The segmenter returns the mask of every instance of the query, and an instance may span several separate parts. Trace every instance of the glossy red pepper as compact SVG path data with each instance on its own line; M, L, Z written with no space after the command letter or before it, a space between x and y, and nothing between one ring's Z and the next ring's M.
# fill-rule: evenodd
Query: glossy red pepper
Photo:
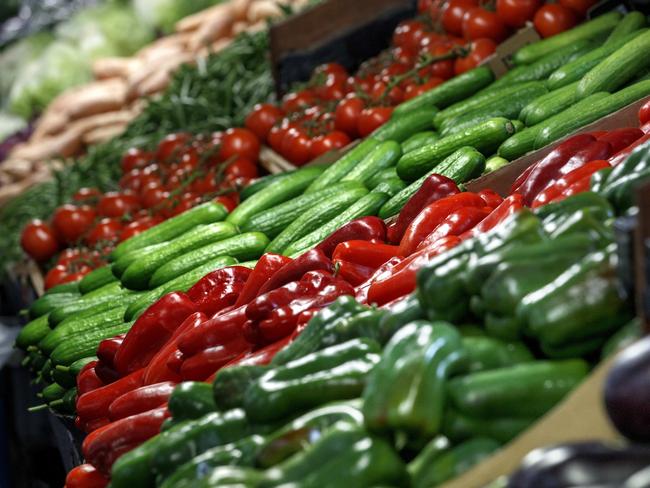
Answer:
M109 479L102 474L91 464L83 464L73 468L67 475L65 481L65 488L104 488L109 484Z
M180 375L184 381L204 381L225 365L243 353L251 352L252 348L251 344L242 336L225 343L206 349L183 361L180 370Z
M589 135L597 139L599 139L607 135L610 131L604 130L595 130L587 133Z
M355 287L355 298L357 302L364 304L368 304L368 291L371 285L375 282L389 277L394 267L405 260L405 258L400 256L401 257L394 257L379 268L363 283Z
M434 202L448 196L460 193L459 189L455 182L449 178L438 174L433 174L426 178L422 185L418 190L406 203L393 223L388 226L387 233L387 240L391 243L398 244L402 238L408 226L419 213L424 208Z
M219 284L212 288L208 294L196 302L197 306L197 310L211 316L229 306L233 305L240 295L251 272L249 268L238 266L229 267L229 272Z
M433 245L440 239L451 236L458 236L471 230L489 215L494 210L490 207L464 207L456 210L449 214L440 224L436 229L432 232L418 245L417 250L423 249Z
M115 355L122 343L126 334L120 334L120 335L101 341L97 348L96 355L100 361L112 367Z
M602 160L595 160L573 170L555 181L543 191L539 193L533 202L531 207L536 208L556 200L563 192L567 188L577 181L586 177L589 179L592 174L599 170L610 166L609 162Z
M76 407L77 413L84 422L97 418L108 417L108 409L110 405L117 397L142 385L144 369L140 369L112 383L79 396L77 402Z
M246 314L246 305L233 309L225 313L221 313L205 321L196 327L191 328L178 336L178 349L182 352L184 356L189 357L201 351L224 343L230 341L235 338L241 336L243 325L247 319Z
M610 164L615 167L626 159L636 147L650 140L650 130L641 137L634 142L608 159Z
M374 273L376 268L372 268L352 262L335 259L334 263L336 271L336 275L340 277L352 285L357 286L366 281Z
M274 290L289 283L299 281L308 271L320 270L333 271L333 266L330 259L319 249L315 248L306 252L297 258L287 264L274 273L271 277L260 289L257 296L263 295L270 291Z
M92 432L109 424L110 420L106 417L103 417L86 421L85 421L78 416L75 419L75 426L81 431L88 433Z
M523 197L519 194L515 193L507 198L486 217L481 222L474 226L471 230L467 231L460 235L461 240L463 240L477 236L492 229L512 215L520 211L523 207Z
M174 371L168 367L169 358L178 351L177 341L179 336L183 333L197 327L202 323L207 320L207 316L200 312L196 312L188 317L179 327L168 341L152 359L145 369L143 380L143 384L149 384L169 381L180 382L181 378L178 371Z
M182 364L186 358L186 357L179 349L175 349L170 355L167 360L166 364L168 369L170 370L180 377L180 372Z
M207 274L187 291L187 295L194 303L199 304L216 288L246 280L253 270L240 266L229 266L227 267L218 269Z
M399 247L391 245L360 240L352 240L344 242L338 244L332 255L333 260L341 260L376 269L393 257L397 256Z
M184 292L173 292L165 295L143 312L130 329L115 356L114 363L116 371L125 374L146 366L152 358L169 339L178 326L190 315L196 311L196 306Z
M612 154L611 144L602 140L598 140L579 151L564 165L558 170L558 175L564 175L582 166L588 162L596 160L603 160L609 158Z
M110 404L108 412L110 420L114 421L154 409L167 404L168 399L177 383L168 381L154 384L145 385L125 393L117 398Z
M484 207L485 203L481 197L474 193L469 192L465 192L446 197L431 204L424 208L411 223L408 227L400 243L398 255L407 256L414 252L419 244L444 221L449 214L461 208L468 207Z
M638 119L641 125L645 124L650 121L650 99L648 99L640 108L638 114Z
M650 133L650 122L645 122L640 128L644 134L646 134Z
M103 383L107 385L116 381L124 376L119 373L112 367L106 364L99 360L94 368L97 375Z
M611 154L615 154L633 143L645 134L643 132L640 128L633 128L621 128L610 131L602 137L598 137L598 140L609 143L611 147Z
M485 206L490 207L494 209L498 207L502 203L504 199L496 191L489 189L485 189L478 192L478 195L482 198L485 203Z
M80 396L88 392L96 389L106 385L97 375L95 369L95 365L97 364L97 360L87 364L92 364L92 366L83 369L77 377L76 381L77 385L77 394Z
M160 432L161 425L165 419L170 416L166 406L155 409L125 418L119 420L94 431L86 437L82 445L82 451L85 459L94 466L103 474L108 475L113 464L121 455L133 449Z
M342 242L353 240L360 240L369 241L374 240L384 242L386 239L386 227L384 221L378 217L374 216L368 216L353 220L344 225L329 236L314 249L322 251L327 258L332 258L332 254L336 247Z
M292 261L289 257L271 253L265 253L258 261L248 278L241 292L234 305L236 307L247 304L254 298L255 298L262 287L271 277L274 273L287 264Z

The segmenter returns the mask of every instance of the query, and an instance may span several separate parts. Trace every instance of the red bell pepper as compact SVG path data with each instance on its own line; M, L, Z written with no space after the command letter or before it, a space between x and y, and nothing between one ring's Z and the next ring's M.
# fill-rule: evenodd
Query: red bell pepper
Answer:
M599 139L607 135L610 131L604 130L595 130L587 133L586 134L590 135L595 138L598 139Z
M204 381L225 365L243 353L250 352L252 348L251 344L242 336L225 343L206 349L184 360L181 366L180 371L181 376L184 381Z
M519 194L516 193L509 196L486 217L481 222L474 226L471 230L467 231L460 235L461 240L463 240L477 236L492 229L512 215L520 211L523 207L523 197Z
M502 203L504 199L496 191L489 189L485 189L478 192L478 195L482 198L485 203L485 206L490 207L494 209L498 207Z
M646 134L650 133L650 122L645 122L640 128L644 134Z
M95 372L98 377L103 383L107 385L112 383L118 380L123 376L110 366L100 361L94 367Z
M234 304L235 308L247 304L256 297L261 288L271 277L274 273L287 264L292 261L289 257L271 253L265 253L258 261L248 278L239 296Z
M407 256L414 252L419 244L440 225L449 214L461 208L468 207L484 207L485 203L481 197L474 193L466 192L446 197L431 204L424 208L411 223L408 227L400 243L398 255Z
M99 360L103 363L111 367L115 366L114 365L114 358L126 335L127 334L120 334L120 335L101 341L97 349L96 354Z
M218 269L209 273L202 278L187 291L187 295L193 302L198 303L203 299L217 286L222 286L224 282L231 282L240 281L245 274L244 280L253 271L248 268L240 266L231 266Z
M109 484L109 479L99 472L98 472L96 468L90 464L83 464L73 468L67 475L65 481L65 488L104 488Z
M564 175L576 169L590 161L608 159L612 154L611 145L607 142L599 140L579 151L564 165L558 171L557 175Z
M378 217L374 216L366 216L351 221L344 225L329 236L314 249L321 251L327 258L332 258L332 254L336 247L342 242L352 240L375 241L385 242L386 238L386 227L384 221Z
M160 432L161 423L170 415L166 407L159 408L121 419L96 430L87 436L82 445L82 451L85 459L94 466L102 473L108 476L113 463L123 454L137 447L142 443Z
M428 205L445 197L459 193L461 192L454 181L442 175L437 174L433 174L426 178L422 185L418 190L406 203L400 212L396 220L388 226L387 233L388 242L398 244L402 238L408 226L419 213Z
M121 346L116 353L114 361L116 370L123 374L129 373L146 366L152 358L169 339L178 326L190 315L196 311L196 306L187 295L181 292L172 292L164 296L144 311L135 322L127 334Z
M340 277L352 285L357 286L366 281L374 273L375 269L352 262L335 259L334 262L336 273L336 275Z
M556 199L563 191L574 183L586 177L589 179L593 173L599 170L611 166L606 160L595 160L575 169L556 180L544 190L538 194L532 204L532 208L536 208L556 200Z
M273 274L269 280L262 286L257 295L260 296L285 285L300 280L306 272L317 270L333 271L333 266L330 259L319 249L315 248L306 252L294 260L288 263Z
M610 131L602 137L598 137L598 140L609 143L611 147L611 154L615 154L633 143L644 135L643 131L639 128L631 128L621 128Z
M240 266L233 266L228 268L222 268L228 271L223 274L223 280L211 289L207 295L195 302L197 306L197 310L211 316L229 306L233 305L240 295L251 272L251 269Z
M393 257L398 256L398 246L391 245L360 240L353 240L339 243L332 254L332 260L341 260L376 269Z
M97 375L95 369L97 361L93 361L87 364L77 377L76 381L77 385L77 394L80 396L88 392L106 385Z
M78 416L75 419L75 426L81 431L88 433L92 432L109 424L110 422L109 417L103 417L86 421L85 421Z
M246 314L247 304L227 312L218 314L210 319L205 321L196 327L191 328L179 335L177 342L178 348L184 356L189 357L201 351L224 343L230 341L235 338L241 336L243 325L247 319ZM168 361L168 366L174 369Z
M489 207L464 207L456 210L449 214L433 232L432 232L418 245L417 250L423 249L433 245L438 241L443 238L451 236L458 236L471 230L489 215L493 209Z
M364 304L368 303L368 291L370 287L374 282L390 276L393 268L406 259L400 256L401 257L394 257L379 268L363 283L355 287L355 298L357 302Z
M167 382L145 385L125 393L118 397L110 404L108 412L110 420L114 421L154 409L167 404L168 399L177 383L168 381Z
M648 141L650 141L650 129L642 137L638 139L634 142L608 159L609 163L614 167L624 161L632 152L635 148Z
M641 125L643 125L649 122L650 122L650 99L648 99L640 108L638 114L638 118Z

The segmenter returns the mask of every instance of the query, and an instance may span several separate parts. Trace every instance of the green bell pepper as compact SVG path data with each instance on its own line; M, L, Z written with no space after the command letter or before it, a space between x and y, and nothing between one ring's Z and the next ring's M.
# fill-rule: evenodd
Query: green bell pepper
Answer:
M241 408L243 404L245 391L251 383L260 377L271 368L267 365L237 365L220 369L216 375L212 385L213 391L213 397L217 410L226 411L237 408Z
M182 420L195 419L217 410L213 395L213 391L211 385L203 382L195 382L189 381L181 383L175 387L168 401L168 408L174 420Z
M383 315L379 322L379 327L381 336L380 343L385 344L390 340L395 333L405 325L413 321L425 318L425 313L420 304L417 293L411 293L392 304L390 308L390 312Z
M592 191L590 192L583 192L569 197L563 200L544 205L535 209L533 213L543 220L545 226L550 225L555 219L568 216L580 210L588 209L596 219L602 222L615 216L614 209L611 204L606 198L599 194Z
M534 361L534 357L522 342L505 342L501 340L489 337L463 337L462 342L467 355L467 372L471 373L510 366L517 364Z
M441 433L454 443L457 443L475 437L488 437L496 440L504 444L513 439L536 421L536 418L496 418L492 417L488 419L478 418L466 415L459 412L450 407L445 413Z

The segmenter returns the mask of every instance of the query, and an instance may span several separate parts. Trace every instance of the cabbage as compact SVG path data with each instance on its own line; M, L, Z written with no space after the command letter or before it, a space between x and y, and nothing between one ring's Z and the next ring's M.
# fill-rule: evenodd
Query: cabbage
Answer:
M159 29L166 33L170 33L174 31L174 26L176 22L183 18L220 2L220 0L133 0L133 4L137 15L144 23L152 28Z

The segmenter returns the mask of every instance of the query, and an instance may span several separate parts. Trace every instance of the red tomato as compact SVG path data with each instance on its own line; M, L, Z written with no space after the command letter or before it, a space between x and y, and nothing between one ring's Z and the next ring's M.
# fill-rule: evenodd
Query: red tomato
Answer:
M481 39L478 39L472 42L469 54L463 58L457 58L455 62L455 74L458 75L476 67L485 59L495 52L497 45L492 39L485 38Z
M158 145L155 155L156 159L161 162L167 162L177 157L178 153L186 144L190 140L190 135L186 133L174 133L166 136Z
M357 129L360 136L365 137L389 120L393 110L393 107L376 107L372 108L367 108L362 111L359 117Z
M430 6L432 2L432 0L418 0L418 13L423 13L428 12Z
M252 112L247 117L245 121L245 126L253 132L255 133L258 138L265 140L272 127L283 118L284 114L282 110L274 105L270 104L256 104Z
M113 243L117 242L120 233L123 227L122 223L118 219L104 218L99 221L86 237L86 241L89 246L94 247L99 243Z
M123 172L128 172L134 169L139 168L146 166L153 156L151 153L137 148L130 148L123 156L121 162L121 167Z
M363 100L355 96L343 100L337 107L335 113L335 128L340 131L343 131L351 137L356 137L358 133L357 130L357 123L360 115L365 106Z
M405 101L415 97L420 95L443 83L445 81L441 78L437 77L431 77L430 79L422 84L418 85L414 84L409 85L405 91Z
M579 16L584 17L589 9L598 1L596 0L559 0L559 4L576 12Z
M274 126L270 131L268 137L268 144L277 152L281 152L282 141L289 127L283 124Z
M648 99L643 105L640 109L638 115L640 125L643 125L650 121L650 99Z
M314 88L316 95L323 100L337 100L342 98L347 91L346 86L346 78L337 77L334 75L328 75L324 82Z
M292 113L303 109L316 103L316 98L310 90L301 90L303 91L289 93L283 97L282 106L285 112Z
M62 251L59 255L56 262L57 265L62 265L66 267L81 258L84 254L81 249L77 248L67 248Z
M301 130L296 128L290 128L285 135L282 142L281 154L294 164L300 166L304 164L310 160L311 139Z
M226 131L223 137L220 153L220 157L224 161L234 156L247 158L252 161L257 161L259 155L260 143L258 139L252 131L242 128L231 128Z
M447 33L460 36L463 30L462 27L463 20L465 15L470 8L477 7L479 4L478 0L450 0L447 5L442 15L442 21L444 29Z
M44 279L44 288L47 290L57 285L61 284L68 275L67 268L63 265L56 265L47 272Z
M212 201L214 201L218 203L220 203L226 208L229 213L233 211L237 206L237 203L231 196L227 195L222 195L217 197Z
M466 39L473 40L481 38L488 38L492 39L498 43L502 41L507 37L508 33L507 27L499 17L494 13L480 7L476 7L468 10L462 22L463 35Z
M393 48L391 54L393 58L396 61L401 64L412 65L416 57L415 53L400 46ZM347 86L349 90L349 82Z
M197 149L193 147L189 147L182 150L180 154L180 160L178 164L178 167L190 172L196 169L199 163L199 155Z
M217 172L215 169L211 169L202 176L194 180L190 186L191 191L201 195L212 193L217 190Z
M449 59L447 60L442 60L432 64L430 67L420 70L420 75L425 76L429 75L447 80L454 76L454 59ZM436 45L423 47L421 54L428 54L432 56L439 56L447 54L451 47L446 45L436 44Z
M527 21L532 21L537 10L539 9L543 2L542 0L497 0L496 5L496 12L500 19L507 25L513 28L520 28L524 26Z
M134 194L129 193L109 192L104 195L100 200L98 204L98 213L103 216L108 217L121 217L127 214L132 214L140 208L140 203L138 197Z
M56 209L52 219L52 226L57 235L66 243L74 243L84 235L92 226L96 216L95 210L88 206L84 205L77 207L70 204L66 204Z
M102 193L99 189L95 188L84 187L79 189L72 197L74 201L82 203L88 203L96 201L102 194Z
M535 28L542 37L547 38L572 28L577 24L578 20L576 13L572 10L565 7L559 4L546 4L538 10L534 17L534 24Z
M24 228L21 234L21 245L23 249L30 257L39 262L46 261L56 254L59 246L53 229L46 223L39 220L31 220Z
M424 36L426 27L425 24L417 20L407 20L399 23L394 32L393 39L393 44L415 52L418 48L422 37Z
M314 70L314 74L318 74L322 73L334 75L346 78L348 75L347 71L341 64L337 63L326 63L316 67Z
M147 209L152 209L152 208L161 206L162 203L169 198L169 192L159 186L153 186L148 188L143 191L140 197L141 202L143 207Z
M428 11L429 16L434 25L439 25L441 21L445 8L446 4L446 0L431 0Z
M123 228L119 235L119 242L126 240L154 226L163 221L162 217L155 216L150 217L144 217L135 221L130 223Z
M346 133L341 131L334 131L327 134L318 136L312 139L311 143L310 154L311 159L314 159L323 154L331 150L344 147L350 143L350 139Z
M227 179L233 179L239 177L255 178L258 177L258 169L256 165L248 159L242 158L238 158L233 162L228 165L225 170L225 174Z
M381 81L377 81L373 86L370 93L371 96L374 101L379 101L384 100L388 102L392 105L397 105L404 100L404 94L401 88L398 86L393 87L387 94L386 91L388 87L387 82Z
M122 189L129 190L136 192L153 183L159 186L162 184L159 176L152 171L148 171L145 169L134 169L129 172L120 178L119 185ZM149 165L152 166L157 167L157 165Z

